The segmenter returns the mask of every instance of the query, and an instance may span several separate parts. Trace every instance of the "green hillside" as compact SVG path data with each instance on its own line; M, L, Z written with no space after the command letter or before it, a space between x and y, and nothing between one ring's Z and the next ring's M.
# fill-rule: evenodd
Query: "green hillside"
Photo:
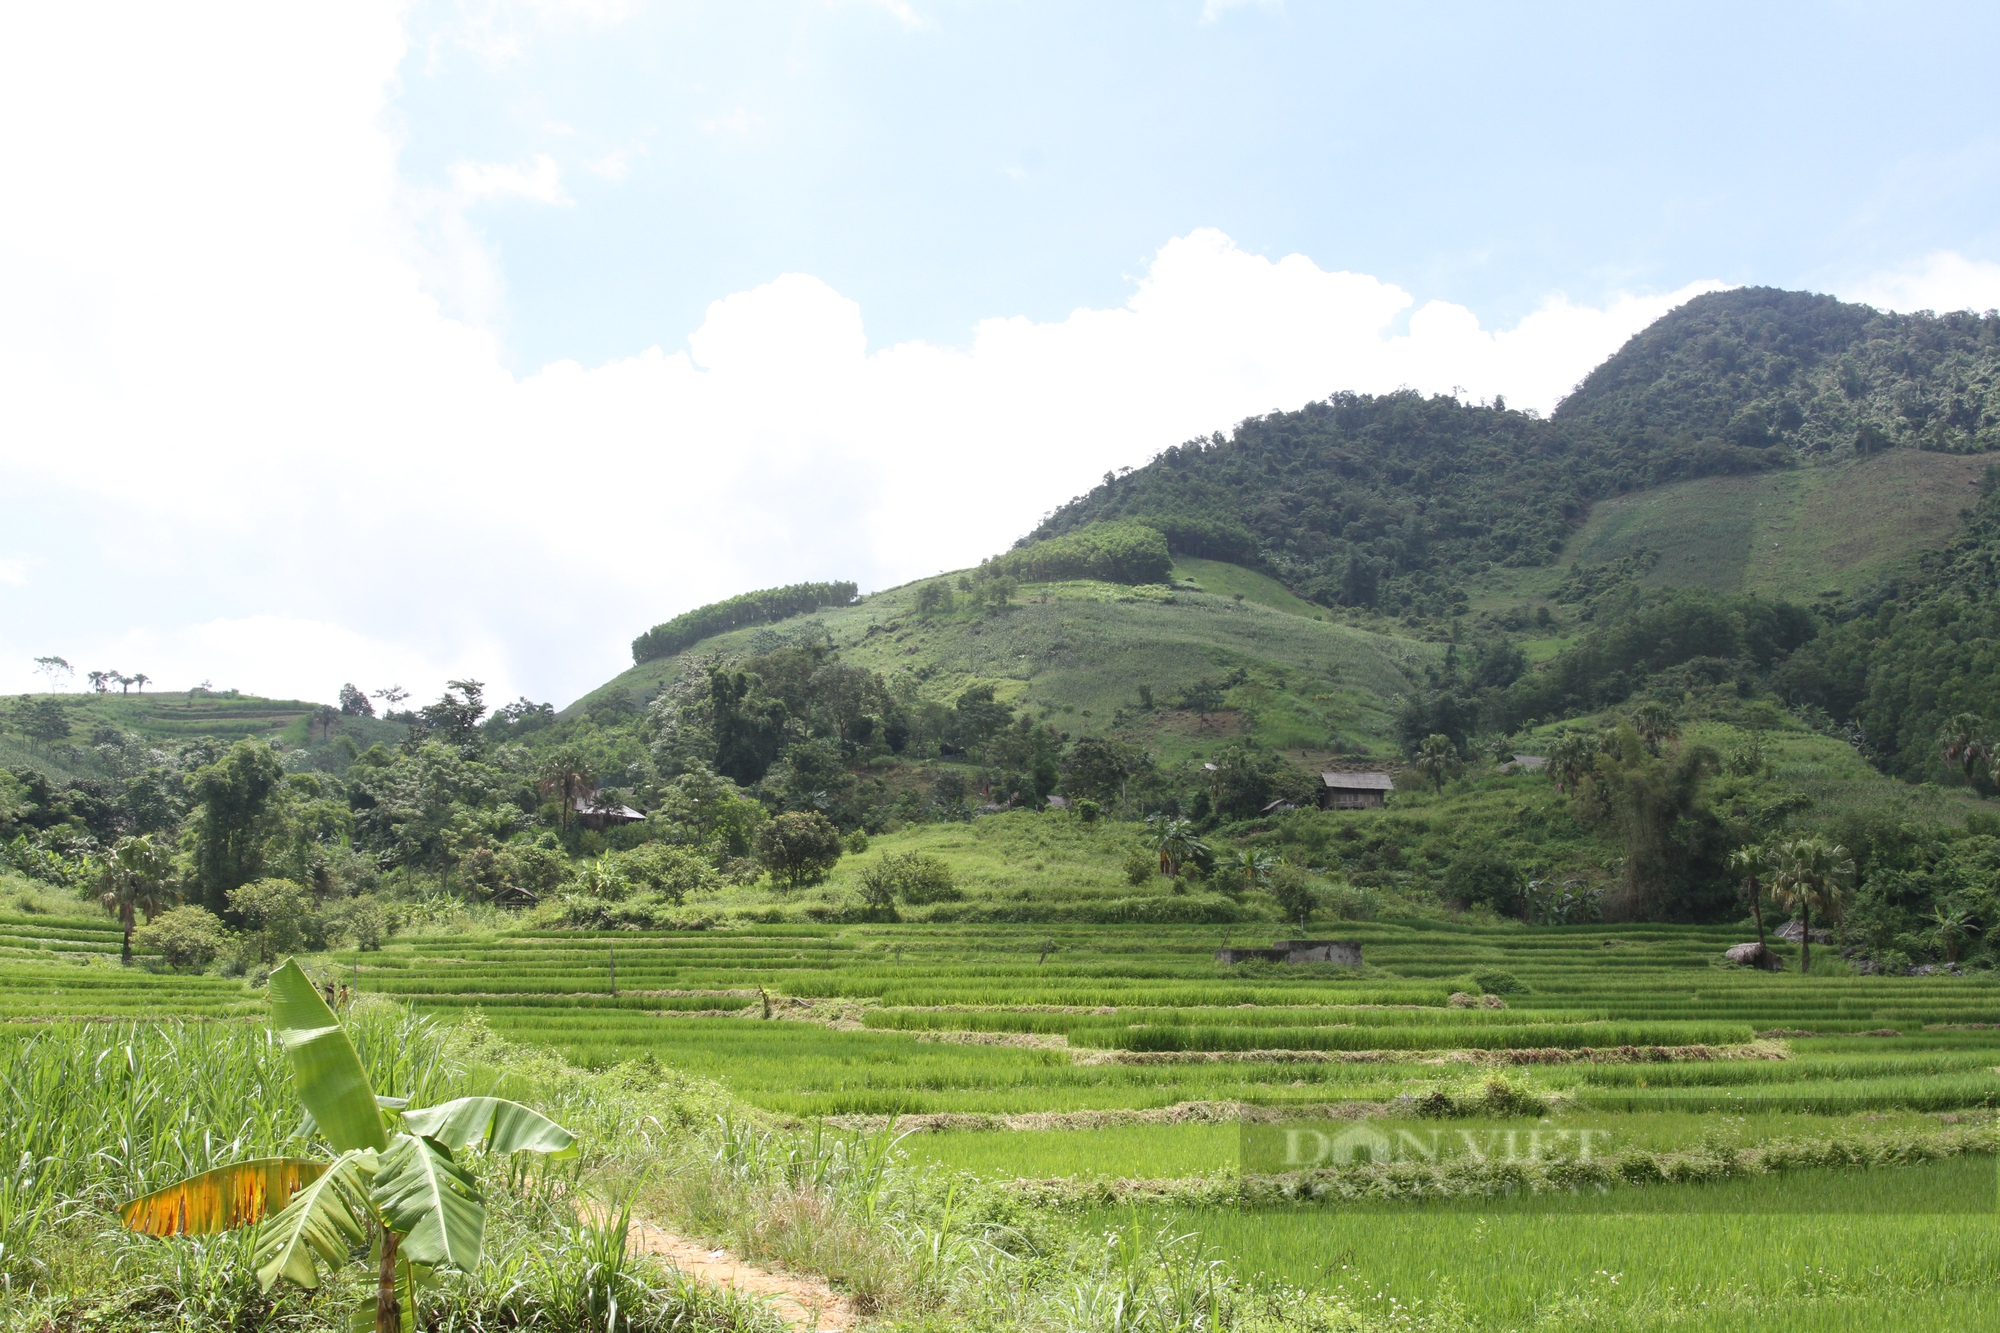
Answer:
M845 661L876 671L917 700L949 701L974 684L992 684L999 699L1074 731L1113 734L1143 741L1169 759L1179 759L1232 738L1253 737L1271 747L1318 757L1337 743L1374 749L1391 744L1395 701L1443 651L1437 646L1360 630L1333 620L1268 576L1217 561L1184 558L1175 568L1176 584L1129 587L1092 581L1023 585L999 615L971 608L928 617L915 612L917 584L870 594L857 605L716 636L699 644L697 654L752 654L819 626ZM640 706L678 676L691 653L636 665L558 714L564 720ZM1225 690L1224 706L1210 716L1170 706L1187 688L1205 680L1224 681L1240 671L1246 678ZM1162 707L1141 711L1139 687L1149 688Z

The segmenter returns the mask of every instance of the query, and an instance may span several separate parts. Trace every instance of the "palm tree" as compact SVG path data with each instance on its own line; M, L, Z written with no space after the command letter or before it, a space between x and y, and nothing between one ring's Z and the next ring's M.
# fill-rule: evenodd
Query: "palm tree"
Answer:
M1566 794L1594 768L1596 748L1591 738L1583 732L1571 730L1560 733L1550 748L1547 767L1560 792Z
M566 834L574 814L577 801L591 794L596 788L586 755L576 745L562 745L550 750L544 757L538 769L538 785L542 796L560 803L560 824Z
M1765 944L1765 928L1761 913L1761 882L1771 877L1773 869L1773 857L1770 849L1762 845L1752 844L1738 848L1730 854L1727 863L1730 869L1744 880L1745 892L1750 904L1756 924L1759 946Z
M1925 933L1943 951L1948 962L1957 962L1964 945L1980 929L1971 913L1963 908L1937 903L1930 918L1932 928Z
M569 1131L525 1105L489 1096L466 1097L419 1110L376 1097L355 1049L336 1016L295 960L289 960L269 978L273 1028L293 1066L294 1084L314 1131L335 1155L331 1161L300 1157L265 1158L213 1169L124 1204L119 1213L127 1230L155 1237L213 1233L261 1224L254 1248L257 1281L266 1293L281 1277L309 1290L320 1285L320 1264L337 1268L370 1242L379 1262L375 1296L363 1305L354 1326L401 1333L419 1286L438 1265L472 1272L478 1263L487 1211L476 1180L459 1154L476 1145L495 1157L530 1151L553 1159L576 1156L578 1143Z
M100 900L106 912L119 920L122 930L121 962L128 967L132 961L132 939L137 913L143 912L149 921L174 896L169 885L172 866L168 851L150 835L123 838L110 850L99 876Z
M1663 704L1656 701L1648 701L1633 712L1632 725L1653 756L1658 757L1662 742L1678 739L1680 733L1676 722L1670 710Z
M1962 712L1947 719L1940 729L1938 739L1940 759L1947 765L1958 768L1968 778L1982 759L1992 761L1995 757L1994 747L1986 733L1986 723L1980 715L1968 712Z
M139 692L143 694L143 690L145 685L152 682L152 678L143 673L137 673L132 678L133 683L139 687Z
M1828 917L1836 915L1855 877L1855 864L1846 847L1819 838L1809 837L1780 843L1775 852L1772 891L1778 902L1797 911L1802 925L1801 948L1801 972L1810 973L1811 916L1815 908Z
M95 670L86 673L86 677L93 693L107 693L108 687L109 673L99 670Z
M1277 859L1267 853L1251 849L1243 849L1233 854L1228 861L1228 868L1232 874L1240 873L1244 878L1246 891L1253 889L1266 878L1271 870L1277 863Z
M1192 822L1184 819L1162 817L1155 815L1148 818L1147 846L1158 854L1161 873L1170 877L1177 876L1183 863L1209 850L1208 845L1196 836Z
M1437 793L1441 793L1446 782L1463 770L1463 765L1457 750L1449 738L1441 734L1432 734L1423 741L1416 755L1414 766L1422 777L1433 784Z

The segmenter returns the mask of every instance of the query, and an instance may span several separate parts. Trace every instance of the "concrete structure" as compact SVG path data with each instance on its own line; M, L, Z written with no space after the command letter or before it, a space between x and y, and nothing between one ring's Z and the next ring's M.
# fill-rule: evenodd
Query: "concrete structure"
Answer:
M1318 796L1319 809L1379 808L1385 806L1387 793L1394 788L1391 774L1376 772L1329 772L1322 772L1322 783Z
M1215 961L1230 965L1252 961L1264 961L1299 965L1317 963L1359 967L1362 963L1362 945L1356 941L1314 940L1277 941L1271 948L1227 947L1216 950Z

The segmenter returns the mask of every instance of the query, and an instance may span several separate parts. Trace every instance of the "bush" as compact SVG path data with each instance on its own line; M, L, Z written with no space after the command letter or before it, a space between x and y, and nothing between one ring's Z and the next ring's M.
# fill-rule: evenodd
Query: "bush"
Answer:
M1504 858L1489 851L1475 850L1462 853L1448 867L1443 879L1443 892L1447 898L1468 906L1483 904L1502 914L1516 914L1524 903L1525 881L1516 867Z
M652 842L615 856L617 870L634 889L655 895L669 904L679 906L689 895L721 887L721 876L700 854L687 848Z
M757 859L782 887L794 890L823 882L844 851L841 836L831 821L817 812L787 812L776 816L760 828L756 837Z
M770 623L823 608L847 606L854 602L859 588L852 581L802 584L750 592L694 609L656 626L634 640L632 650L635 664L673 655L703 639L738 627Z
M247 961L269 963L297 953L316 951L326 946L326 922L317 911L311 891L303 885L288 879L271 878L253 881L228 892L229 909L239 918L243 930L242 941Z
M230 944L230 934L219 918L203 907L189 905L169 909L135 932L135 940L143 947L158 950L169 967L176 971L188 968L199 970L214 962Z
M1529 988L1510 972L1497 969L1483 969L1471 973L1471 979L1483 994L1498 995L1502 996L1527 992Z
M1136 887L1146 885L1158 871L1157 856L1147 848L1134 846L1125 856L1122 867L1128 883Z
M1171 577L1172 561L1165 536L1157 528L1133 521L1097 522L995 558L984 567L994 575L1009 576L1033 583L1070 579L1093 579L1126 584L1164 583Z
M324 918L329 937L346 939L359 951L379 950L383 941L391 932L393 924L388 912L374 896L364 895L338 902L327 909Z
M1302 928L1319 905L1321 887L1308 872L1290 861L1282 861L1267 874L1265 887L1274 899L1282 916L1289 922L1298 922Z
M1076 799L1072 805L1072 812L1082 822L1087 824L1095 822L1100 817L1102 807L1096 800L1085 797Z
M913 906L956 900L960 895L950 863L934 855L913 851L883 857L862 872L863 896L873 908L890 907L897 898Z

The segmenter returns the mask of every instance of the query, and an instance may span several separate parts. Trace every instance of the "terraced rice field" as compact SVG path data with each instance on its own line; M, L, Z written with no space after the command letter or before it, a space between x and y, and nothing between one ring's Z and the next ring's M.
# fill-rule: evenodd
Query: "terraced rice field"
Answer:
M382 951L312 960L319 974L448 1019L478 1012L497 1032L600 1066L644 1057L718 1080L755 1106L798 1117L928 1115L902 1150L915 1161L1001 1179L1090 1181L1121 1198L1119 1179L1227 1181L1237 1173L1243 1108L1390 1109L1498 1074L1552 1102L1557 1119L1602 1117L1634 1153L1724 1154L1788 1143L1891 1143L1985 1128L2000 1097L2000 982L1988 977L1870 978L1762 974L1717 966L1735 930L1661 927L1490 928L1378 921L1340 931L1363 942L1367 967L1218 966L1212 952L1226 940L1216 928L772 927L684 934L506 934L398 938ZM1650 1183L1579 1211L1523 1212L1491 1199L1362 1209L1126 1203L1101 1214L1105 1226L1140 1223L1191 1236L1241 1272L1338 1289L1388 1327L1494 1329L1990 1327L2000 1316L2000 1216L1938 1213L1932 1179L1979 1183L1993 1174L1990 1156L1872 1169L1810 1169L1711 1183ZM117 966L118 934L107 920L0 914L0 1014L26 1032L54 1018L196 1016L254 1021L263 1004L245 981ZM1504 1008L1452 1006L1453 993L1505 988Z

